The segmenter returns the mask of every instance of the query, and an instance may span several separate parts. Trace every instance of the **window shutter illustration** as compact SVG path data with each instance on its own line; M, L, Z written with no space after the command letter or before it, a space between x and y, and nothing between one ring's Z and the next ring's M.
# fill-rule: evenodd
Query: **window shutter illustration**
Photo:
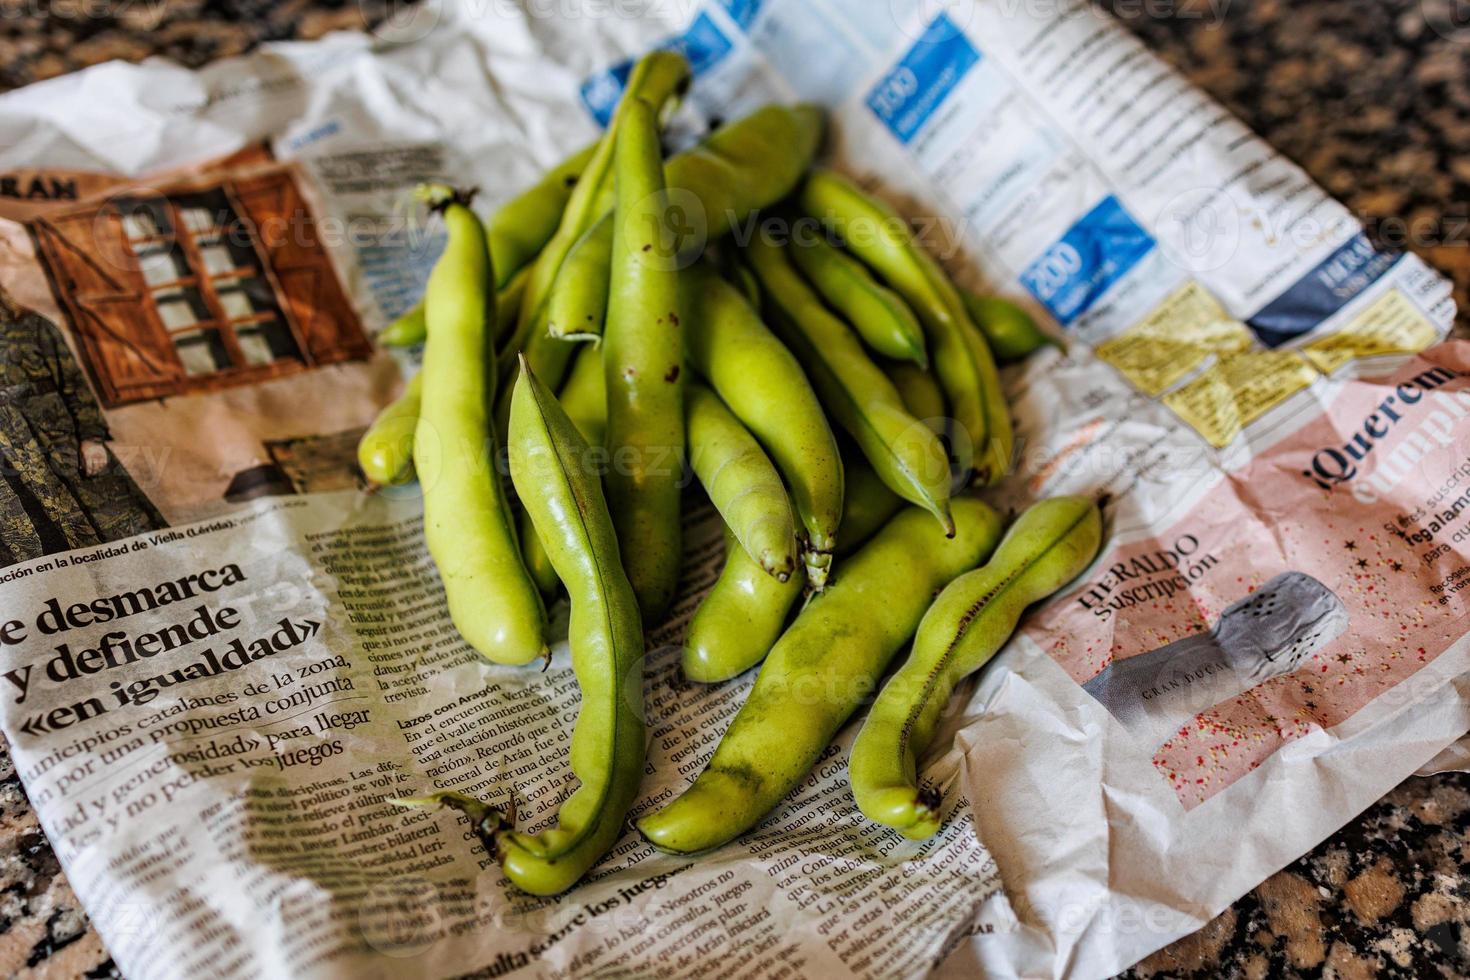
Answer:
M169 337L148 297L148 289L132 255L120 215L104 203L67 213L56 213L33 221L30 228L56 282L56 294L66 308L73 325L76 343L82 347L100 400L108 407L174 393L183 374Z
M247 221L287 307L288 315L311 364L325 364L369 357L372 349L336 274L314 218L292 176L291 170L283 168L236 178L228 184L243 218Z

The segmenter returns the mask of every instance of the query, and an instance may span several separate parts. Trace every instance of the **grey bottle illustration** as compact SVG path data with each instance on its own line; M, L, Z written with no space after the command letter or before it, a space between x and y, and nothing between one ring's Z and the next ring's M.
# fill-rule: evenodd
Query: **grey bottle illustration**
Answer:
M1346 631L1349 620L1345 605L1331 590L1311 576L1295 571L1280 574L1251 594L1226 607L1213 629L1114 663L1083 685L1139 742L1155 750L1196 715L1276 676L1288 673Z

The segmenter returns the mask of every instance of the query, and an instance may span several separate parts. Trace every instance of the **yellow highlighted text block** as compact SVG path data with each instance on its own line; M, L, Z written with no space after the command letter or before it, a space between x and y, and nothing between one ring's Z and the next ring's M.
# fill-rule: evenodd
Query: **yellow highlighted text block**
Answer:
M1330 374L1352 360L1381 354L1417 352L1430 345L1436 338L1436 329L1404 293L1396 288L1390 290L1339 330L1312 342L1303 348L1303 352L1310 362L1325 374Z
M1318 374L1296 350L1280 351L1247 351L1223 355L1197 378L1163 398L1164 403L1196 430L1214 447L1222 448L1234 440L1244 427L1274 406L1310 385Z
M1096 356L1118 369L1137 389L1151 396L1159 395L1195 369L1212 353L1227 353L1245 350L1252 345L1252 336L1245 326L1231 317L1211 294L1196 282L1192 280L1173 293L1140 322L1095 349Z

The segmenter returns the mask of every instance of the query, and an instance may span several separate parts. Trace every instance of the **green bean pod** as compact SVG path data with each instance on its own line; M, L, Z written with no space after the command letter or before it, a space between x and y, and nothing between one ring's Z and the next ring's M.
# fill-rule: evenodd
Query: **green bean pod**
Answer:
M681 854L701 852L725 843L754 826L802 781L844 723L874 690L888 664L912 635L934 592L987 557L1000 533L1001 521L992 509L975 498L954 500L955 534L947 538L928 514L914 507L903 510L845 565L826 591L809 602L769 654L744 705L729 726L706 767L685 792L663 808L638 820L638 829L656 848Z
M671 220L683 238L678 244L682 264L696 257L704 247L761 209L791 194L814 156L823 132L823 115L818 107L768 105L715 131L702 144L669 158L664 169L671 202ZM550 377L564 368L567 352L545 342L553 337L548 324L546 331L529 333L523 340L534 368L541 364L541 377ZM587 310L568 298L558 319L569 324L579 317L585 326ZM588 230L598 240L587 244L593 250L610 247L611 228L597 223ZM582 290L582 300L596 302L586 294L596 289L590 284ZM592 331L562 326L564 332L575 334Z
M497 275L497 288L503 290L515 275L529 268L554 235L562 220L563 213L586 167L591 163L600 142L594 141L546 172L538 182L501 205L485 223L493 267Z
M698 213L678 215L696 227L702 224L704 234L692 233L681 245L681 256L690 257L763 208L783 200L794 191L815 156L824 132L824 114L818 106L806 104L789 106L769 104L715 131L702 143L669 159L667 178L670 194L675 206L696 209Z
M409 380L400 396L383 408L361 438L357 448L357 457L360 468L370 484L376 486L389 486L409 482L413 477L413 433L420 415L422 376L420 372Z
M524 294L513 348L525 354L534 373L553 389L561 384L571 353L566 343L554 341L548 332L549 299L557 277L571 250L612 206L614 194L614 149L627 107L643 100L663 117L679 103L691 80L689 62L677 52L658 50L642 57L632 70L622 98L604 137L600 140L570 196L557 229L536 259ZM497 409L497 426L502 428L508 416L508 395Z
M556 278L548 300L547 333L554 339L572 341L600 341L604 329L607 310L613 238L612 217L608 214L592 226L577 242L568 254Z
M766 326L738 290L702 262L684 270L680 280L688 326L687 337L689 360L746 428L762 443L784 478L803 531L803 559L812 589L823 588L837 541L843 506L843 468L834 436L817 396L797 360Z
M714 683L733 678L761 661L781 636L792 607L803 592L804 578L794 574L781 581L762 568L727 529L725 564L714 586L701 602L691 620L682 653L682 669L686 679L703 683Z
M857 257L880 274L907 302L924 326L931 355L953 419L963 431L951 433L952 441L972 444L977 472L983 481L991 484L1008 473L1014 446L1013 429L993 357L970 319L958 291L938 263L916 243L907 224L889 208L832 171L818 170L809 175L800 194L800 206L838 233Z
M899 391L905 405L912 414L924 422L937 436L944 438L949 434L948 411L943 392L935 375L907 362L888 362L886 372ZM969 473L973 468L973 448L967 440L956 440L948 445L952 472Z
M726 523L749 556L769 574L783 581L793 576L797 560L795 530L789 498L777 470L753 436L709 388L695 384L685 390L685 413L688 450L693 470Z
M860 452L854 451L849 455L846 451L844 512L839 532L840 538L836 554L840 557L851 553L863 544L898 512L905 503L881 479Z
M618 543L597 476L587 464L588 447L551 392L524 369L514 389L510 435L511 476L561 580L567 584L570 601L569 643L581 701L571 740L570 767L579 784L558 810L556 826L535 835L513 831L505 814L486 803L455 792L398 802L408 805L448 804L467 813L488 850L497 856L508 879L524 892L543 896L559 894L574 885L619 840L627 814L637 796L645 761L641 666L644 649L638 606L620 561Z
M612 464L607 475L608 496L630 578L647 622L658 623L674 597L681 558L680 500L685 440L682 376L684 351L678 272L664 236L669 213L654 109L639 99L625 105L617 142L617 190L609 304L603 353L607 398L607 444Z
M558 398L580 433L590 446L603 447L605 438L607 407L606 385L601 350L591 345L579 352L573 363Z
M830 313L792 267L782 248L756 237L746 249L766 297L773 325L806 369L823 402L836 421L854 438L883 481L901 497L928 510L948 532L954 526L949 514L950 472L943 445L930 429L908 412L896 387L869 357L848 327Z
M579 433L590 446L602 448L606 425L606 392L600 351L590 346L575 359L558 399ZM520 512L519 531L523 557L528 571L545 597L553 596L561 583L549 556L534 529L529 512L523 507Z
M442 211L450 239L431 274L426 291L430 336L424 352L421 407L412 456L423 489L425 538L443 582L452 620L466 641L486 658L497 663L522 664L546 655L545 614L540 594L523 565L505 493L495 466L494 439L490 429L489 407L493 402L495 372L492 345L494 310L493 275L483 226L456 192L439 184L420 188L420 196Z
M1043 500L1026 510L1010 529L987 565L950 582L931 606L919 626L911 654L880 692L855 742L849 762L850 781L860 810L872 821L897 829L912 839L927 839L940 829L938 794L918 788L917 759L929 748L942 713L957 683L984 665L1009 640L1025 608L1062 588L1090 565L1101 543L1102 519L1095 501L1078 496Z
M798 268L826 303L856 331L873 351L887 358L913 363L926 369L928 362L922 327L912 311L898 294L877 282L863 264L819 237L806 242L793 241L788 251Z
M804 584L798 575L783 583L765 572L726 529L726 562L718 579L697 608L689 626L683 652L683 669L686 679L712 684L734 677L762 661L779 638ZM836 556L844 556L857 550L903 506L903 501L887 488L859 453L846 465L844 507Z
M522 507L517 519L519 542L525 567L532 580L545 598L549 600L554 597L560 585L560 581L542 543L535 531L529 512Z
M424 342L427 335L427 322L424 302L420 300L377 333L376 338L379 343L388 347L403 348L416 346Z
M402 348L416 346L425 342L427 335L426 305L422 299L377 334L377 340L385 346ZM494 339L497 345L512 333L518 313L518 307L528 271L524 268L512 276L507 284L498 291L496 305L497 312Z
M1033 318L1020 306L1001 297L981 296L965 290L962 297L973 323L980 329L996 359L1002 362L1014 362L1022 360L1040 348L1052 344L1052 340L1038 328Z

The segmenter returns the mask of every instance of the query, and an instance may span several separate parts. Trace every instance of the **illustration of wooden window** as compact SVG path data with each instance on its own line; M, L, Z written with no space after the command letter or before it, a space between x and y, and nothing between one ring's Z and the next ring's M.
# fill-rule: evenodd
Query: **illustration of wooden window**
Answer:
M266 380L320 365L369 357L372 349L335 274L290 167L275 167L241 176L120 193L61 213L51 212L32 223L33 233L102 399L109 406Z

